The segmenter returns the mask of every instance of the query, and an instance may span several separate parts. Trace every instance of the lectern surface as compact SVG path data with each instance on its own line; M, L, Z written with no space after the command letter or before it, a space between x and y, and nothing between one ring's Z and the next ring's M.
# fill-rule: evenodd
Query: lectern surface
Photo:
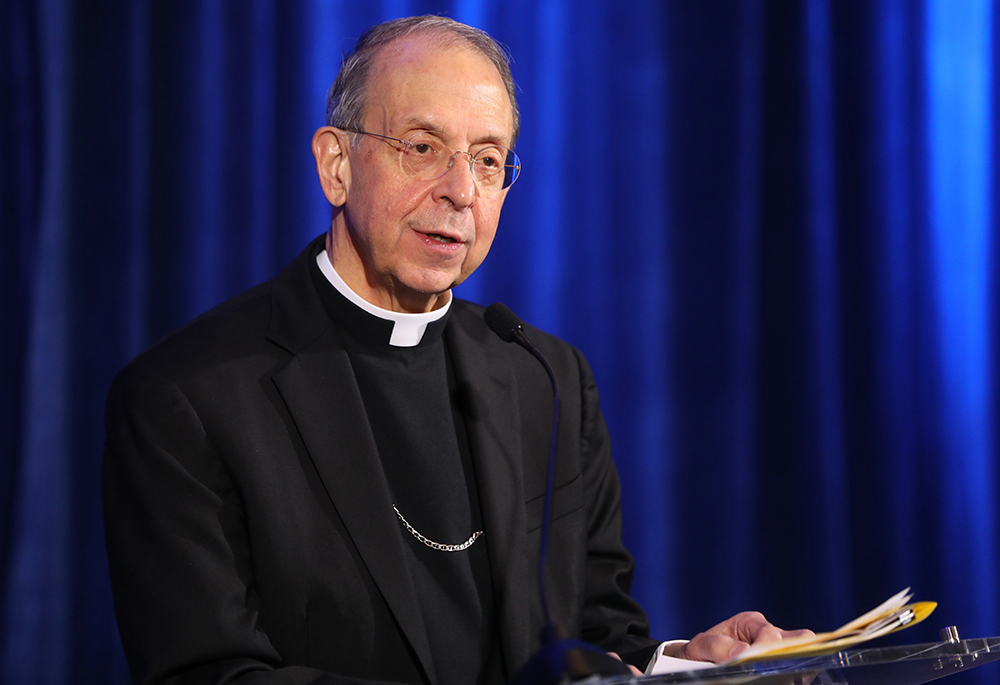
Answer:
M639 678L619 678L599 680L595 683L634 683L644 685L915 685L940 679L1000 659L1000 636L951 642L931 643L891 647L853 649L832 654L797 659L777 660Z

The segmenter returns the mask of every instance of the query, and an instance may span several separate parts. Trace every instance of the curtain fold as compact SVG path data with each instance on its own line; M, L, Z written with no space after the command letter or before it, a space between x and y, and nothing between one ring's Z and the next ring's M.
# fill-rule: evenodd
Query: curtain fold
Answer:
M992 133L996 127L991 100L993 85L992 7L989 2L969 0L955 4L938 1L927 3L926 16L928 131L928 201L930 274L935 286L932 298L937 359L935 372L940 382L937 411L941 436L941 488L949 504L942 512L942 526L954 533L946 538L945 553L950 562L941 571L952 601L970 614L968 621L979 632L995 624L997 564L995 546L981 544L996 538L995 510L996 492L993 426L996 406L991 386L991 311L995 306L990 304L991 228L996 228L991 180Z

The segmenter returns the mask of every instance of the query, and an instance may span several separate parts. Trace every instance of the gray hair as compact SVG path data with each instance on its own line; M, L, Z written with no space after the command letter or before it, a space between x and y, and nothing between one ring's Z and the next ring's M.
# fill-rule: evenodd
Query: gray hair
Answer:
M363 130L367 101L367 88L370 71L380 48L402 37L416 33L436 33L442 37L444 46L465 42L488 58L497 68L511 102L513 125L512 147L519 134L519 112L515 95L515 86L511 74L509 57L505 49L484 31L442 16L426 15L391 20L372 27L364 32L353 49L344 58L338 74L328 94L325 124L353 132Z

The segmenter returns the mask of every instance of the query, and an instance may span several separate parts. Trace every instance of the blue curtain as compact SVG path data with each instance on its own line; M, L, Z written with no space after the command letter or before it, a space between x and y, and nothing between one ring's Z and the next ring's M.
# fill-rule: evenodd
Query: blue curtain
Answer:
M898 642L934 641L939 627L956 624L967 637L999 634L997 441L1000 286L998 279L998 11L993 0L636 0L488 0L358 2L9 0L0 5L0 534L0 681L12 683L124 683L127 679L107 582L99 497L103 402L111 377L131 356L208 307L272 275L326 227L330 213L315 178L308 144L342 54L371 23L406 14L442 12L485 29L511 48L522 111L522 177L510 193L492 254L459 295L485 303L502 299L522 316L580 346L594 365L623 483L626 539L638 562L635 590L660 637L687 636L744 608L758 608L784 627L833 628L907 585L941 605L928 623L900 635Z

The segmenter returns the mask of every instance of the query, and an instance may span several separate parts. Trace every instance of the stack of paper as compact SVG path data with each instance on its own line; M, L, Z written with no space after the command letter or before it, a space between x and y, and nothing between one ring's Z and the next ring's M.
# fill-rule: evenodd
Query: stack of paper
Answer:
M757 644L744 651L728 663L736 663L769 659L800 657L835 652L915 624L925 619L937 607L935 602L906 603L913 597L909 587L877 607L832 632L774 642Z

